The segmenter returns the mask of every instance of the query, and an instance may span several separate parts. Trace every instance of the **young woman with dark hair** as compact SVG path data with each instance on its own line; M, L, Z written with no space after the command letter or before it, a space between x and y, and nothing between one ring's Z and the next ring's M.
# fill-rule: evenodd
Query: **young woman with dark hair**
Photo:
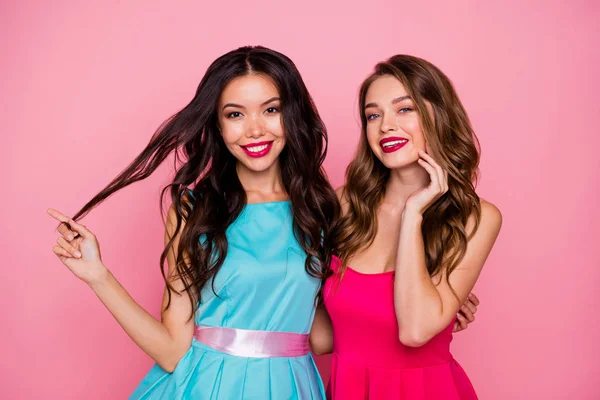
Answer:
M322 281L329 276L331 257L331 229L338 215L339 202L322 169L327 147L327 132L296 66L285 55L262 47L244 47L220 56L208 69L191 102L167 121L154 135L145 149L129 166L71 219L53 209L48 212L60 222L58 244L53 251L75 275L88 284L126 332L156 363L132 395L136 399L320 399L324 397L324 389L310 351L308 338ZM164 250L161 257L166 288L164 292L161 321L157 320L135 302L102 262L98 240L90 230L76 221L118 190L148 177L172 153L178 165L174 180L164 189L170 191L172 204L167 214Z

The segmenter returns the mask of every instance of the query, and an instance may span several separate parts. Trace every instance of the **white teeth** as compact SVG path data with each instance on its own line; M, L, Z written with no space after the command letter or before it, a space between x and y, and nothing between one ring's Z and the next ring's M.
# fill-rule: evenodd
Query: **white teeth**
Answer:
M268 145L263 145L259 146L251 147L246 147L247 150L254 153L262 151L268 147Z
M394 146L398 144L407 142L407 140L399 140L397 141L387 142L382 145L384 147L390 147Z

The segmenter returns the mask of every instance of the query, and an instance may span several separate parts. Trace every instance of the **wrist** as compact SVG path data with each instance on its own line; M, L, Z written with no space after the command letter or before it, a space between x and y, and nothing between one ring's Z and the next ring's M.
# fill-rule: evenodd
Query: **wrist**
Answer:
M402 221L413 222L417 223L421 223L423 219L423 214L421 211L411 207L407 206L408 207L405 207L402 213Z
M98 271L93 278L92 278L87 282L90 287L95 291L101 287L107 284L110 279L112 275L108 269L102 264L98 267Z

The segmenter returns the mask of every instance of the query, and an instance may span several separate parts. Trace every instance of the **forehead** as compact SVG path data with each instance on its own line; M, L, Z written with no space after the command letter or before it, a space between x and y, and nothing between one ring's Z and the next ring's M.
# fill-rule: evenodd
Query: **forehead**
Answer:
M375 79L368 88L365 98L365 103L375 102L380 103L390 102L399 97L405 96L408 94L403 84L396 78L390 75L385 75Z
M220 97L220 103L237 102L235 103L245 102L250 103L257 102L261 103L270 98L280 96L274 81L268 76L256 74L251 74L238 77L229 82L223 91Z

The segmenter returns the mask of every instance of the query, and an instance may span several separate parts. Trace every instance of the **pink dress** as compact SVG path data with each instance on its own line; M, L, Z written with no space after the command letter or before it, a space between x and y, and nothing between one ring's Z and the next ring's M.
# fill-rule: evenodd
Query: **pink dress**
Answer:
M478 398L464 371L451 355L449 348L452 337L452 324L421 347L411 348L400 343L393 301L394 271L377 274L364 274L347 268L341 283L337 274L328 279L325 286L325 305L332 321L334 334L334 351L332 359L331 376L327 391L328 398L332 400L396 399L417 400L472 400ZM339 259L335 258L332 266L335 272L339 267Z

